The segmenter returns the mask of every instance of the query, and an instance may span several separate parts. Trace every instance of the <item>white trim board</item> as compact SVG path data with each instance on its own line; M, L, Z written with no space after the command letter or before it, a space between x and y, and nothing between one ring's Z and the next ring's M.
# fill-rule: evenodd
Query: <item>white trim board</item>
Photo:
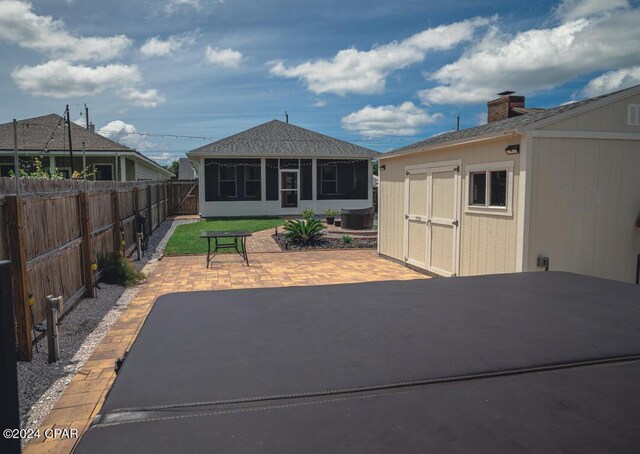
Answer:
M614 140L640 140L640 133L611 132L601 131L582 131L560 130L535 130L530 132L527 136L538 138L550 138L573 139L591 139Z

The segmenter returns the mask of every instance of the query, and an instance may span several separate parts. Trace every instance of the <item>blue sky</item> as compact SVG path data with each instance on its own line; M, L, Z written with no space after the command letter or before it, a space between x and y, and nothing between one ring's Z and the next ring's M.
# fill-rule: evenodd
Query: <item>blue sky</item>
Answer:
M387 151L454 128L458 112L464 129L484 122L487 101L500 91L514 90L527 96L527 106L548 107L640 83L640 8L636 0L567 0L555 2L482 1L338 1L156 0L138 1L36 0L30 3L17 0L0 0L0 122L64 111L65 103L71 106L72 119L80 121L85 102L97 129L163 163L199 146L289 113L291 123L380 151ZM208 140L136 135L132 132L203 136Z

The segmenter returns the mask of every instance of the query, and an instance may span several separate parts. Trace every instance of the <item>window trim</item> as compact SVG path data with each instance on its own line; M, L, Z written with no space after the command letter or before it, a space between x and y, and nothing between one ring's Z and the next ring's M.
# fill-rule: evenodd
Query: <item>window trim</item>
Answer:
M258 179L248 179L248 170L251 168L255 168L253 164L247 165L249 164L244 164L244 197L253 199L254 198L261 197L261 181L262 167L261 163L258 167L257 166L259 175ZM259 192L257 195L248 196L247 187L247 182L260 183ZM237 178L237 170L236 172L236 180ZM237 189L236 192L237 195Z
M465 213L492 215L509 216L513 216L513 193L514 181L513 177L514 161L497 162L480 164L467 165L465 169L466 176L465 191ZM506 194L506 206L504 207L487 205L491 202L491 179L489 173L498 171L507 171ZM471 205L471 173L487 172L486 183L485 205Z
M633 103L629 103L628 106L628 110L627 125L632 126L640 126L640 104ZM636 122L632 121L634 115L632 114L635 114L635 121Z
M114 164L105 162L103 163L98 162L91 164L93 167L93 181L115 181L116 179ZM112 179L110 180L96 180L97 170L96 171L96 166L109 166L111 167ZM64 168L59 167L55 167L59 170Z
M332 164L328 165L321 166L320 175L320 183L321 195L338 195L338 164ZM324 179L323 171L323 167L333 167L335 170L335 179L329 180ZM325 193L323 189L324 182L333 182L335 185L335 192Z
M234 199L238 198L238 174L237 169L239 164L235 164L230 167L234 169L234 180L221 180L221 171L222 165L218 164L218 197L223 200L226 199ZM234 183L234 196L223 196L221 193L221 182L230 182L233 181Z

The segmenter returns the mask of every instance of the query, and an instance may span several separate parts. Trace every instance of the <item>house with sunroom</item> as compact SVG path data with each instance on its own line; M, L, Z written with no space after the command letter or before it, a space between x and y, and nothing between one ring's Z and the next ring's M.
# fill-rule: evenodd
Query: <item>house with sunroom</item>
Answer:
M367 208L372 206L373 169L372 162L381 153L278 120L273 120L191 151L186 154L196 167L199 181L200 213L203 217L255 216L276 215L298 215L307 207L319 214L329 208L338 210L344 208Z
M544 270L567 271L636 283L640 272L640 90L639 86L549 109L525 108L525 98L510 92L500 93L498 98L488 103L488 124L447 133L386 153L379 158L379 184L378 253L434 275L449 276Z

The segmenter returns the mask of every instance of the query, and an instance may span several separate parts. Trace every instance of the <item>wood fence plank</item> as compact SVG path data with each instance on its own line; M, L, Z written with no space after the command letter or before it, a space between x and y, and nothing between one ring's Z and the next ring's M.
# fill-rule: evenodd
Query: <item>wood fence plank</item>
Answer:
M89 298L95 298L95 289L94 274L91 267L93 260L90 214L87 192L82 192L79 197L81 217L82 244L83 254L83 269L86 289L85 296Z
M122 254L122 247L121 242L122 238L121 227L120 202L120 198L117 190L112 193L113 201L113 207L114 229L113 235L114 237L114 252L117 253Z
M22 198L17 196L8 196L6 202L9 237L9 245L11 261L11 275L13 290L13 297L16 322L16 329L18 348L18 359L22 361L31 361L33 357L32 347L31 318L28 295L28 278L26 266L26 253L24 215Z

